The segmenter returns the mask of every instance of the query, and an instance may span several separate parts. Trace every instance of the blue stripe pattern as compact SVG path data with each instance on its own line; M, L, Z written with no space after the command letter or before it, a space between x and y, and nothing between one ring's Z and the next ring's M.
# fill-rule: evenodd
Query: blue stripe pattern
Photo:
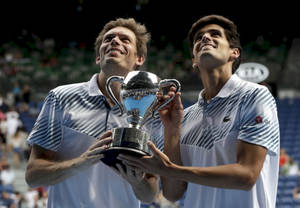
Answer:
M275 101L268 89L262 86L240 80L236 85L236 87L231 93L226 96L217 96L207 103L200 97L198 102L184 110L183 127L181 140L181 144L198 146L205 149L209 150L213 147L215 142L227 138L230 133L234 131L238 131L238 139L263 146L275 153L279 147L279 127L277 115L277 109ZM257 120L257 117L261 117L262 121Z
M127 127L128 125L125 113L120 117L120 112L117 106L114 106L111 110L107 105L105 97L102 95L90 96L88 90L90 82L60 86L50 91L44 102L44 104L39 116L28 139L29 144L36 144L50 150L56 151L59 149L63 134L63 126L67 127L96 138L98 137L107 130L117 127ZM152 118L149 118L144 128L152 133L152 138L156 144L159 144L159 148L163 149L163 141L155 141L161 137L162 139L160 127L160 120L156 119L154 122ZM152 128L158 128L156 130ZM108 119L106 123L106 118Z

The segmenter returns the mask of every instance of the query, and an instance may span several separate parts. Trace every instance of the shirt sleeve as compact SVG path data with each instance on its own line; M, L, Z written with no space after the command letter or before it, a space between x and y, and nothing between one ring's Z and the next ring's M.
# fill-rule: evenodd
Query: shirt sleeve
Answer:
M256 89L246 97L243 103L241 110L239 135L238 138L244 141L262 146L268 149L272 153L277 154L279 146L279 125L277 113L277 109L275 101L273 97L267 88L263 87Z
M54 92L50 91L44 102L42 109L27 140L28 144L31 145L36 144L42 147L53 151L57 151L61 142L62 136L62 112L60 107L59 102Z

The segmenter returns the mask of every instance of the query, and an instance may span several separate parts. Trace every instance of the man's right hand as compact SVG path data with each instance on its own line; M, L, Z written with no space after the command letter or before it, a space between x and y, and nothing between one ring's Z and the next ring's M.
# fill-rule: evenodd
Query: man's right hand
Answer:
M112 133L111 131L107 131L99 137L95 143L85 152L80 156L82 164L84 167L88 167L94 164L99 162L104 156L102 153L104 150L108 149L108 145L113 141L112 136L111 138Z
M174 99L167 105L159 111L159 114L165 128L175 128L181 125L181 123L183 115L183 106L181 100L181 93L177 92ZM172 86L169 91L167 95L163 95L162 93L157 93L157 97L158 103L159 105L165 102L169 99L175 94L176 88Z
M61 160L57 157L57 153L53 151L45 149L37 145L33 145L32 151L28 163L26 173L26 180L29 185L33 187L53 185L59 183L64 180L90 167L94 164L100 162L100 159L104 157L102 151L108 148L108 144L112 143L112 137L111 139L112 132L108 131L99 137L94 144L89 147L84 153L77 157L69 160Z

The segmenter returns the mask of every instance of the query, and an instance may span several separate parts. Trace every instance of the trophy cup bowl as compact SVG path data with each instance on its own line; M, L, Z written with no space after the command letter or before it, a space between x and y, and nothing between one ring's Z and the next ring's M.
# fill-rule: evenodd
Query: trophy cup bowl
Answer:
M109 146L109 148L103 151L104 156L101 160L107 165L112 166L121 161L115 158L121 153L127 154L140 157L147 155L151 155L151 153L146 142L150 140L150 133L142 129L142 127L146 119L150 116L155 117L154 113L162 108L174 99L175 95L158 107L157 104L156 93L164 88L172 86L172 85L176 87L176 92L180 90L181 87L179 82L175 79L166 79L162 80L156 75L152 73L144 71L130 71L126 77L118 76L111 76L106 83L106 89L110 97L119 108L122 116L125 112L127 115L128 126L124 127L112 128L112 135L113 141ZM120 103L116 98L112 91L110 85L115 81L121 82L120 97Z

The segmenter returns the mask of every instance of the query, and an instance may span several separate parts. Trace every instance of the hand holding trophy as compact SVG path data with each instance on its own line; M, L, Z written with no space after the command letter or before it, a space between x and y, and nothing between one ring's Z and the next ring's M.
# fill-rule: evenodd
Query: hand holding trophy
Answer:
M175 79L165 79L160 81L159 77L153 73L142 71L133 71L128 73L126 77L118 76L112 76L107 80L106 89L113 102L120 108L122 114L127 113L128 127L121 127L112 129L112 135L113 141L108 149L103 152L105 156L102 160L104 163L110 166L114 166L118 161L116 158L118 154L123 153L138 156L150 155L150 151L147 145L147 142L150 138L150 134L146 131L142 130L142 127L146 119L150 116L154 117L154 113L162 108L174 99L175 95L164 103L159 106L156 106L157 102L156 95L157 92L169 86L175 86L176 90L175 94L181 89L180 83ZM110 85L113 81L117 81L121 83L120 98L120 104L112 92Z

